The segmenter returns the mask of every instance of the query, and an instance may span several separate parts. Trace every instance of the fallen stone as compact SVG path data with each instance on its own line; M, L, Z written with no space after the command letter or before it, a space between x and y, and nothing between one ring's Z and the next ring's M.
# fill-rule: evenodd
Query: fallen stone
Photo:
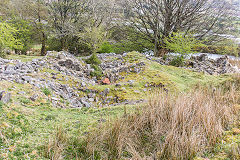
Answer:
M88 98L89 102L94 102L94 98L89 98L89 100Z
M109 94L110 90L111 89L107 88L103 91L104 96L105 96Z
M35 101L37 100L39 96L36 94L35 94L31 96L30 99L30 100Z
M84 107L89 108L91 107L90 103L86 102L87 101L82 101L82 105L83 103Z
M4 103L8 103L10 101L11 97L11 93L6 93L5 91L1 91L3 92L0 92L0 100Z

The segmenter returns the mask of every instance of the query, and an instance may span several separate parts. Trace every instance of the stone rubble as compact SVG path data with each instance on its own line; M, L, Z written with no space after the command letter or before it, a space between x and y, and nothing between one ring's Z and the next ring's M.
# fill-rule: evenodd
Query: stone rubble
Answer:
M14 60L0 59L0 81L4 81L2 80L23 84L28 83L35 87L41 89L48 88L52 90L54 95L50 100L55 107L65 108L65 104L61 104L60 101L61 98L69 102L71 108L76 108L86 107L88 108L92 106L97 102L101 105L106 105L110 103L118 101L116 97L107 97L111 89L107 89L100 93L97 93L99 91L91 91L86 87L93 85L98 85L99 81L95 78L90 76L90 73L94 71L90 64L86 64L84 60L76 57L66 52L62 51L63 52L48 52L46 56L40 59L34 59L30 62L26 62L24 63L19 60ZM122 55L110 54L100 54L99 57L102 61L102 65L101 63L100 66L103 71L105 78L109 80L108 84L115 81L121 79L125 78L119 74L122 72L136 72L138 73L142 71L144 63L134 64L130 64L125 62ZM69 77L75 78L78 84L74 84L74 87L67 84L61 83L69 80ZM38 97L37 95L32 95L29 99L33 101L36 101ZM85 93L90 92L87 96L79 96L81 92ZM113 57L117 59L116 61L112 61ZM45 72L45 70L48 70L52 73ZM100 98L96 96L96 92L100 97Z
M234 66L233 66L229 63L229 59L228 56L223 56L214 60L215 59L208 58L207 54L202 54L198 56L193 56L188 60L185 62L187 67L183 67L186 69L189 69L198 72L203 72L210 75L217 75L229 73L240 73L240 69ZM169 57L164 60L162 57L158 57L148 56L147 54L146 58L152 61L154 61L162 65L169 65L173 57Z
M5 92L6 91L1 91L0 94L0 101L2 101L4 103L8 103L11 99L11 93Z
M123 100L120 100L119 97L108 96L112 89L108 88L99 93L99 91L89 89L88 86L98 85L101 83L95 77L91 77L89 74L95 70L90 65L85 63L84 58L78 58L66 52L62 51L63 52L48 52L45 57L38 59L34 59L29 62L22 62L19 60L9 60L0 58L0 81L8 81L23 84L27 83L39 89L49 88L53 92L50 100L55 107L64 108L68 105L73 108L91 107L97 104L98 106L134 103ZM131 73L129 72L138 73L144 71L145 62L131 63L125 60L126 53L122 55L111 53L97 55L101 61L100 67L103 71L105 83L106 85L114 83L118 80L126 78L120 73ZM234 68L229 62L227 56L214 60L208 58L204 55L193 57L188 61L188 67L185 68L200 72L204 72L208 74L221 74L239 72L239 69ZM169 59L163 60L163 58L158 58L150 56L146 56L147 59L157 62L163 65L168 65L170 61ZM134 80L129 80L126 84L118 83L115 84L115 90L119 89L123 90L125 89L124 85L134 86ZM0 99L6 103L10 101L11 94L5 95L5 92L1 92ZM145 84L145 88L154 87L165 87L161 84ZM72 78L76 80L76 84L70 85L62 82L70 81ZM35 94L28 98L34 102L38 99L38 95ZM141 91L136 90L133 92L138 93ZM24 95L26 93L24 92L18 94ZM64 102L61 101L62 98Z

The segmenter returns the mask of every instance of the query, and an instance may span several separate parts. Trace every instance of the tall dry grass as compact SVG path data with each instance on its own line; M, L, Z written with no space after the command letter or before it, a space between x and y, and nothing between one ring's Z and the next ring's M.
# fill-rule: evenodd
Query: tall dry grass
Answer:
M213 148L213 147L221 137L224 131L233 125L237 115L237 111L234 107L237 102L239 102L239 94L232 88L231 90L224 93L221 89L211 91L204 89L197 90L191 93L176 95L169 95L163 92L158 93L150 99L149 104L142 108L134 114L118 120L109 126L106 127L104 131L95 135L93 139L88 139L87 149L89 152L98 151L103 159L119 159L123 158L128 159L191 159L195 156Z
M53 139L49 139L49 141L47 145L46 145L44 149L45 149L45 154L44 156L49 159L52 160L63 160L64 158L64 151L67 146L67 140L68 142L67 136L64 131L62 127L61 127L57 129L56 134Z
M240 70L240 60L229 60L230 64L232 64L233 66L237 66Z
M109 122L105 127L101 126L102 127L88 136L83 140L69 140L68 145L72 146L73 150L67 152L72 152L72 156L76 156L76 159L103 159L107 160L120 159L145 160L162 160L166 159L171 160L178 160L193 159L196 155L200 155L207 151L211 151L216 143L221 139L224 131L230 129L234 124L238 117L238 111L235 104L240 104L240 94L237 86L240 86L240 76L237 74L233 81L225 84L220 89L204 88L200 87L188 93L172 94L168 94L165 92L159 92L151 96L148 105L137 109L135 113L123 117L113 122ZM56 146L56 141L53 145L51 146Z

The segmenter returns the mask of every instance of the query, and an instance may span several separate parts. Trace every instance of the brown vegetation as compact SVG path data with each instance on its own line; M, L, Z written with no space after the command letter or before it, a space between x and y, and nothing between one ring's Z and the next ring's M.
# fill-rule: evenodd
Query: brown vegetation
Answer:
M124 117L106 125L104 129L100 129L83 140L69 140L69 145L73 146L73 150L68 153L72 154L72 157L76 156L84 159L88 158L99 159L191 159L197 155L201 155L206 151L211 151L222 136L224 131L230 129L235 123L239 110L235 106L240 103L240 93L236 89L240 84L240 77L238 74L230 84L225 84L223 88L217 89L197 87L195 90L188 93L182 93L178 95L168 94L164 92L160 92L152 96L149 101L149 104L136 110L135 114L125 115Z
M63 156L63 152L66 146L67 139L66 135L63 130L62 128L58 128L56 133L56 137L55 135L54 139L50 139L48 143L45 148L45 157L46 157L52 160L59 160L64 159Z
M236 67L240 68L240 60L232 60L228 61L234 66L238 66Z

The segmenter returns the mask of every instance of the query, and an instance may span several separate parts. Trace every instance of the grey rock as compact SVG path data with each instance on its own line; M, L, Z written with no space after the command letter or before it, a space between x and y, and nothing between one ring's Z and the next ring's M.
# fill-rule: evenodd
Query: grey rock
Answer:
M0 94L0 100L4 103L8 103L10 101L11 97L11 93L6 93L5 91L1 91Z
M110 90L111 89L107 88L103 91L104 96L105 96L109 94Z
M81 101L84 107L89 108L91 107L91 104L85 101Z
M74 99L70 99L69 101L71 104L72 108L82 108L83 106L84 105L80 102L82 101L76 98L72 98Z
M88 96L88 98L95 98L96 94L92 93L89 93Z
M21 91L16 94L24 95L27 93L23 91Z
M52 100L55 101L59 101L60 99L55 97L51 97Z
M121 87L121 85L122 84L118 83L114 86L119 87Z
M30 99L30 100L35 101L37 100L39 96L36 94L35 94L31 96Z
M130 86L134 86L133 85L135 81L133 80L129 80L128 82Z
M22 79L23 80L27 82L31 82L32 81L32 77L28 76L23 76Z
M86 83L85 82L81 82L81 87L86 87Z
M134 92L140 94L138 93L142 93L138 90L135 90Z
M89 98L89 100L88 98L89 102L94 102L94 98Z

